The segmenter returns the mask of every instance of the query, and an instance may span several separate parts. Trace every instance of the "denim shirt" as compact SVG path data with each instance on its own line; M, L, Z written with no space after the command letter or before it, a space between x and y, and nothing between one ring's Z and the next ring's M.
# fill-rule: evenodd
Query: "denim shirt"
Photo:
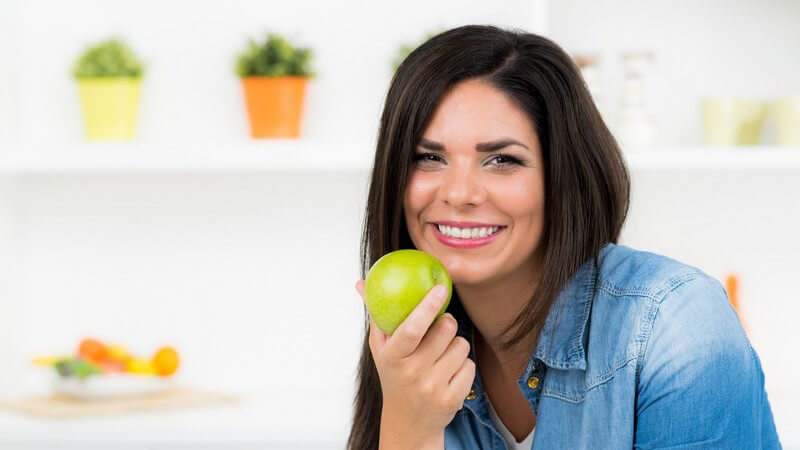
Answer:
M764 385L764 376L758 355L752 347L720 283L698 269L659 255L609 243L574 274L551 307L537 345L517 383L536 418L533 449L594 449L655 448L686 449L781 449ZM477 370L471 393L445 430L445 449L506 449L505 443L490 416L487 394ZM459 332L471 339L474 326L467 320L461 322Z

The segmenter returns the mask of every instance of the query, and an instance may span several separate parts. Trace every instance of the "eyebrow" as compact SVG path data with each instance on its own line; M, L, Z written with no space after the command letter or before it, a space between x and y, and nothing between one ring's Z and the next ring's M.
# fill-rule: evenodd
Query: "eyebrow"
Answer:
M483 142L476 144L475 148L477 152L492 152L513 145L518 145L529 150L529 148L523 144L511 138L502 138L497 140L487 142ZM441 143L422 138L419 144L419 146L432 151L444 151L445 147Z

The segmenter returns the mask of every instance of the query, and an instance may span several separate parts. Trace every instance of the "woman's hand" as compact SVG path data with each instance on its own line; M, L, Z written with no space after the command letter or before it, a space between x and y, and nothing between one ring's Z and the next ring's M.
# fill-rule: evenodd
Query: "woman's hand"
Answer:
M444 286L437 286L430 290L420 303L390 336L383 333L370 317L369 345L379 375L383 399L381 422L380 449L399 448L443 448L444 428L448 425L462 405L471 388L475 373L475 363L468 358L470 343L461 336L456 336L457 322L449 312L434 321L446 298L447 290ZM364 280L356 282L356 289L363 300Z

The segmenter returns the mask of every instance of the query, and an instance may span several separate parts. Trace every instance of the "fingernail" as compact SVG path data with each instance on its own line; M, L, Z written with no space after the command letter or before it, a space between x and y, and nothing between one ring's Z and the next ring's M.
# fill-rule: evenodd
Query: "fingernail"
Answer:
M434 294L437 298L441 299L445 299L447 295L448 291L447 287L443 285L437 285L434 289Z

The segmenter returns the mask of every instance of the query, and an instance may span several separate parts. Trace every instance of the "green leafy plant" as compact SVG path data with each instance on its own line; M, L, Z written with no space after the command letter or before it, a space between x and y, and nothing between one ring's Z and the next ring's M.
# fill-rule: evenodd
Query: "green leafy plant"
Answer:
M267 76L271 77L292 76L312 77L316 75L309 66L313 51L309 48L294 47L278 34L269 33L265 42L260 43L250 39L247 48L239 55L236 66L236 72L240 77L253 76Z
M126 44L117 38L112 38L89 47L78 60L73 70L73 77L78 78L101 77L141 77L144 71L143 64Z
M444 28L440 28L440 29L428 32L422 39L417 42L412 44L408 43L402 44L398 49L392 61L392 68L394 73L398 69L400 65L410 53L423 43L444 30Z

